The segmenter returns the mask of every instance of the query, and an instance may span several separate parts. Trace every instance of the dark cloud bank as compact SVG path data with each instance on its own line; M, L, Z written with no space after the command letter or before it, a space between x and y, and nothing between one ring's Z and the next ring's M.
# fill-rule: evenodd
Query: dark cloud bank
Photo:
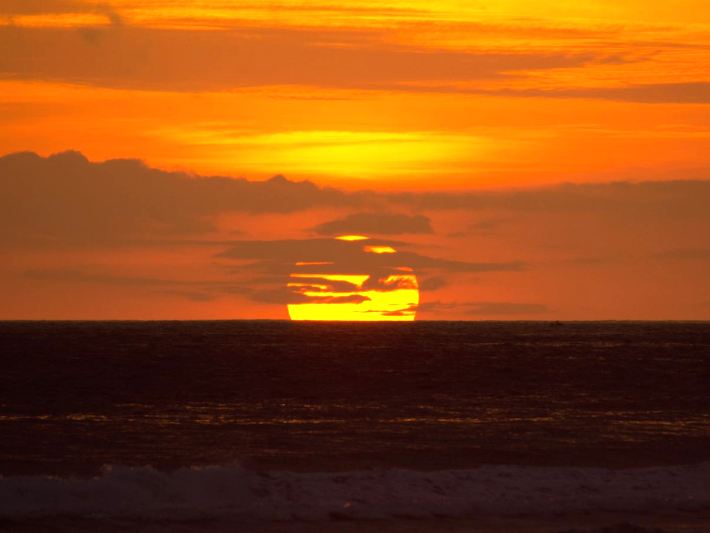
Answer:
M211 243L218 249L209 252L229 275L213 281L176 281L159 277L134 277L111 271L32 268L26 275L39 282L85 283L127 287L180 295L193 300L207 300L224 295L238 295L254 302L281 304L315 300L285 287L284 280L295 271L312 275L335 273L369 274L363 289L393 290L399 287L386 282L387 277L405 266L415 269L423 291L442 289L452 275L523 271L532 268L523 261L464 261L423 254L416 245L390 237L411 234L430 235L434 231L429 217L443 210L478 213L487 218L494 211L496 220L529 214L593 214L597 221L615 221L622 232L625 220L654 225L682 223L700 234L710 225L710 180L562 185L521 190L411 193L348 192L278 177L259 182L217 176L203 177L156 169L134 160L113 160L94 164L75 151L44 157L25 152L0 157L0 244L8 250L25 247L40 251L44 249L134 244L162 246ZM345 213L302 231L323 236L277 240L211 239L215 218L225 213L260 214L288 214L315 208L326 208ZM550 310L538 303L494 302L443 303L425 301L420 310L436 315L453 311L473 316L545 315ZM706 245L693 248L668 247L656 257L668 261L707 261L708 254ZM313 278L311 284L325 286L326 298L345 298L354 302L351 283ZM332 236L341 233L365 233L374 238L365 242L336 241ZM365 245L394 247L397 254L366 253Z
M0 242L21 244L110 243L127 239L158 239L198 236L212 229L213 218L224 213L290 213L322 207L350 210L351 214L317 225L313 230L316 234L365 233L373 235L426 234L433 231L427 214L443 210L513 213L597 213L603 216L645 217L654 220L672 218L710 221L710 181L620 182L593 184L564 184L557 186L505 191L433 192L402 193L350 192L319 186L307 181L293 182L279 176L266 181L251 181L218 176L204 177L152 168L136 160L111 160L98 163L89 161L78 152L67 152L46 157L27 152L0 157ZM248 255L258 249L273 259L273 242L237 242L230 253ZM330 239L283 243L278 253L295 255Z
M288 213L321 206L341 207L359 204L357 197L332 189L317 186L309 182L291 182L280 176L261 182L223 177L198 177L183 173L153 169L136 160L112 160L100 163L91 163L79 152L66 152L45 158L32 153L17 153L0 158L0 241L22 243L33 241L51 243L109 243L124 239L174 237L203 233L212 228L212 220L216 215L227 212L262 213Z
M371 271L388 271L393 268L405 266L419 270L440 269L450 272L475 272L520 270L525 267L521 262L499 263L477 263L449 260L426 256L400 248L396 254L363 252L363 246L393 246L401 247L404 243L375 239L365 242L352 242L333 239L294 239L269 241L255 240L235 241L232 246L219 255L223 258L253 261L248 264L248 268L267 272L284 273L290 272L295 262L332 263L332 265L317 264L301 266L301 271L305 272L354 274Z

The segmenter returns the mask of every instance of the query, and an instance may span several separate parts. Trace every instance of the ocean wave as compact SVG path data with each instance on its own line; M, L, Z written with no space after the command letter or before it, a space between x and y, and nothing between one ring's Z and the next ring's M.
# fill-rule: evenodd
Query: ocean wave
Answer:
M260 472L234 465L181 468L167 473L148 467L106 466L101 476L90 479L71 479L47 477L0 477L0 516L8 517L54 515L177 518L240 517L258 520L305 520L397 518L468 517L484 514L509 515L557 512L681 510L710 509L710 462L696 465L617 470L596 468L499 466L484 466L474 469L427 472L397 469L332 473Z

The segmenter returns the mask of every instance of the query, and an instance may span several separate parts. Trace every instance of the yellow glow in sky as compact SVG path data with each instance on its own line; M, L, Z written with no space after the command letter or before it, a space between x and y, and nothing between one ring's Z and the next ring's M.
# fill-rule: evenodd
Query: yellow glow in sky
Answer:
M335 238L338 240L353 242L356 241L368 240L369 238L365 236L359 235L342 235Z
M228 158L251 174L258 172L266 166L292 174L316 176L337 176L362 179L376 179L386 176L428 174L435 168L453 164L482 153L486 143L482 139L468 135L453 135L443 132L327 131L311 130L253 134L237 131L227 131L219 128L202 130L195 128L187 130L164 131L163 134L182 144L212 149L217 159Z
M395 249L389 246L385 245L375 245L371 246L365 246L363 251L370 253L383 254L387 254L396 253Z

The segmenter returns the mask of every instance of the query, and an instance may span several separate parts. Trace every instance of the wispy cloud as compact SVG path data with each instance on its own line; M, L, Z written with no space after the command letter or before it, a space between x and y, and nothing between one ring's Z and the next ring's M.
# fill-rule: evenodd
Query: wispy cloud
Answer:
M696 249L677 249L669 250L656 254L656 257L664 259L677 260L700 261L710 261L710 248L700 248Z
M706 207L710 197L710 180L699 180L689 181L678 180L672 181L638 182L621 181L606 183L583 183L491 191L474 191L455 193L395 193L389 196L391 200L415 208L434 210L465 210L482 211L494 209L503 212L540 212L557 213L566 212L640 215L656 217L697 216L707 219L710 215Z
M705 104L710 103L710 82L704 81L692 81L690 82L664 83L651 83L612 87L574 88L544 89L504 89L495 91L481 90L480 93L519 97L576 98L589 98L644 103L654 103Z
M488 301L482 302L442 302L436 301L420 304L419 311L426 313L430 313L433 317L438 313L444 313L448 312L473 316L503 316L536 315L552 312L547 305L535 303L507 302L492 302Z
M290 239L286 240L251 240L235 241L233 245L219 255L220 258L250 262L239 268L259 271L288 273L294 271L296 263L302 263L298 268L301 272L331 274L351 274L388 272L399 267L408 267L420 271L473 272L517 271L524 270L525 264L521 261L507 262L472 262L452 260L424 255L408 250L412 246L398 241L376 240L350 242L334 239ZM397 253L368 253L366 247L379 245L400 248Z
M0 78L61 81L111 87L154 89L175 91L224 90L238 87L284 85L371 89L404 89L402 83L487 80L507 77L516 72L579 67L592 62L605 61L605 56L597 56L592 52L542 51L515 52L490 50L429 50L383 43L368 38L368 33L358 32L356 41L346 32L246 29L239 32L224 31L214 32L150 29L127 26L121 31L102 34L99 46L87 42L76 29L0 27L0 40L6 52L0 56Z

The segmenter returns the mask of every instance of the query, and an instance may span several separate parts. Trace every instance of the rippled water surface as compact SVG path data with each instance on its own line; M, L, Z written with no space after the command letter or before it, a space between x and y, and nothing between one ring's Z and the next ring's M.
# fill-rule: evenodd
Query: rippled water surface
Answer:
M103 464L152 465L161 468L242 461L259 467L304 470L343 470L400 467L420 469L464 468L487 464L626 467L693 463L710 460L710 323L497 323L426 322L404 323L302 323L255 321L226 322L0 322L0 474L95 474Z

